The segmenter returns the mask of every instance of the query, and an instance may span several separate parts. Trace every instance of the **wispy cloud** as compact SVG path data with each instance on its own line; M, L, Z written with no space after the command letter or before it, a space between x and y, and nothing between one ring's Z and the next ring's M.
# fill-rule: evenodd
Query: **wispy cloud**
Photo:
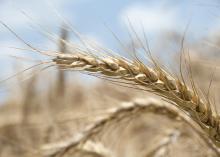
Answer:
M140 5L132 5L127 7L123 10L122 11L120 15L120 21L127 24L129 20L131 22L133 27L138 31L138 30L142 29L142 25L144 27L145 31L149 32L153 32L170 30L177 29L178 13L177 9L173 7L174 8L169 7L169 8L161 6L152 6L142 5L138 4Z

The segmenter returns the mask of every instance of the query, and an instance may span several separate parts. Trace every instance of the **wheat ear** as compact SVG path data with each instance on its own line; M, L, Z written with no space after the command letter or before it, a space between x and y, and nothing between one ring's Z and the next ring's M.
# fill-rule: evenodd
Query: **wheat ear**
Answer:
M81 51L74 54L59 54L53 60L58 67L62 69L69 70L80 70L85 71L90 73L88 74L100 74L97 76L105 76L105 78L110 79L110 78L117 82L121 80L120 85L132 85L131 88L137 88L142 90L146 90L154 93L165 98L170 101L175 103L179 108L188 113L191 118L196 121L215 143L218 147L220 143L220 121L218 116L211 108L209 101L205 101L200 98L198 94L195 90L191 90L184 82L172 76L167 72L163 69L157 65L154 69L150 67L145 65L139 60L131 61L127 59L123 58L119 56L108 55L102 56L96 56L92 54L88 53L82 53Z
M220 152L207 136L203 136L205 135L200 131L188 120L184 114L183 114L176 108L167 103L163 103L160 101L153 99L149 99L146 101L135 101L127 103L123 103L122 105L115 108L109 110L108 114L106 116L102 117L96 122L88 127L85 131L78 135L71 138L67 141L63 141L59 143L48 144L43 146L41 150L46 151L50 150L51 154L50 153L50 157L57 157L62 156L79 148L81 148L89 141L94 137L96 137L99 133L103 132L105 128L111 124L116 124L124 119L131 117L138 116L140 116L147 113L152 113L165 116L170 119L172 120L181 121L185 122L191 126L206 143L217 155L220 155Z

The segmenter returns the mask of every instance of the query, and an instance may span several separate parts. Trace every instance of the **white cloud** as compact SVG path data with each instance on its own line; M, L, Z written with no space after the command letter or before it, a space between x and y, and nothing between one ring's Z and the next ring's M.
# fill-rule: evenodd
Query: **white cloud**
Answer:
M135 30L141 30L142 24L146 32L153 32L170 30L177 29L178 13L176 9L176 8L156 6L131 5L123 10L120 15L120 21L127 24L128 22L128 18Z

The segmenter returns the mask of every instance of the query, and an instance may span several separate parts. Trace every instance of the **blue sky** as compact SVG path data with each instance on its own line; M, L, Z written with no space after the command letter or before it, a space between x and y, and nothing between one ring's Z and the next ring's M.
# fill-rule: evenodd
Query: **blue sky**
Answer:
M208 2L204 0L136 0L60 0L40 0L36 1L30 0L0 0L0 19L7 23L22 35L35 42L39 42L39 38L35 38L31 35L27 25L29 21L20 11L23 10L34 19L33 23L36 22L48 27L53 28L52 31L59 26L61 22L54 12L54 8L74 25L81 32L95 37L105 43L109 43L110 34L102 22L106 22L112 29L116 33L123 36L123 32L127 18L128 17L131 21L136 29L141 22L148 33L154 34L163 30L174 29L181 31L186 25L191 18L191 28L196 36L205 34L219 23L218 3L216 1L212 0ZM0 40L7 40L9 33L5 30L1 28L0 32L1 34Z
M171 31L183 32L188 22L190 22L189 34L190 38L197 39L217 31L220 26L220 15L219 8L220 2L213 0L208 1L204 0L40 0L36 1L32 0L0 0L0 20L3 21L26 40L39 47L56 48L54 44L49 42L47 38L40 35L37 31L32 29L30 26L32 24L36 26L38 22L45 28L54 33L57 34L62 21L56 13L56 11L71 22L74 27L83 34L104 46L117 50L119 45L110 32L103 23L105 23L110 27L112 31L124 40L127 40L127 29L126 25L129 17L129 19L137 32L140 32L142 24L149 38L151 44L155 46L154 39L159 37L162 32ZM10 46L19 47L25 47L14 36L3 27L0 26L0 59L1 65L0 81L13 73L11 62L12 59L6 56L10 54L21 56L26 56L27 54L18 53L18 51L16 50L6 48ZM30 20L21 13L23 11L28 14L33 20Z
M43 38L40 39L36 34L32 35L34 31L30 31L28 25L30 22L20 11L24 11L33 18L32 24L40 23L56 33L58 26L60 26L61 21L54 11L54 8L63 16L67 19L82 33L97 39L99 42L108 43L112 46L111 34L108 29L103 25L104 21L117 34L123 38L124 34L126 34L125 28L128 17L137 31L141 23L143 24L147 33L152 35L165 30L174 30L181 31L185 28L187 23L191 19L190 29L197 37L205 34L219 25L218 3L216 1L212 0L208 2L204 0L135 0L58 0L40 0L36 1L30 0L0 0L0 19L9 25L20 34L27 39L36 43L42 43ZM13 38L7 30L1 28L0 33L0 41L6 42L8 40L13 40Z

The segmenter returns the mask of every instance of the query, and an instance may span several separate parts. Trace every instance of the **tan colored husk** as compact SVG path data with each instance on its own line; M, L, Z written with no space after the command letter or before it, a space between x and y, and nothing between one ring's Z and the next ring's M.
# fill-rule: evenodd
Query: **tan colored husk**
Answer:
M77 52L73 54L58 54L56 58L53 60L58 67L65 70L79 70L86 71L93 75L100 74L105 77L113 80L110 81L119 82L120 79L127 82L121 82L118 84L128 86L128 84L130 88L136 88L152 92L158 95L163 97L172 102L176 105L181 109L187 112L192 119L195 120L210 137L214 141L216 145L220 146L220 128L219 130L220 122L218 115L214 114L209 103L203 100L198 96L197 92L190 90L185 83L174 77L169 74L164 70L157 65L156 65L154 69L145 65L138 60L130 61L121 57L117 56L113 57L108 55L101 57L85 53Z
M195 127L186 116L182 113L176 108L167 103L162 102L155 99L148 99L148 101L144 100L135 101L127 103L123 103L121 106L111 109L105 117L101 117L98 121L91 125L82 133L77 136L75 136L67 141L63 141L59 143L54 143L45 145L41 148L45 152L51 152L50 157L60 157L66 154L69 152L79 148L83 148L86 143L103 131L104 128L110 124L119 122L120 121L127 118L131 117L138 116L148 113L152 113L165 116L173 121L183 121L190 125L206 143L217 155L220 155L219 151L216 147L210 140L210 139Z

